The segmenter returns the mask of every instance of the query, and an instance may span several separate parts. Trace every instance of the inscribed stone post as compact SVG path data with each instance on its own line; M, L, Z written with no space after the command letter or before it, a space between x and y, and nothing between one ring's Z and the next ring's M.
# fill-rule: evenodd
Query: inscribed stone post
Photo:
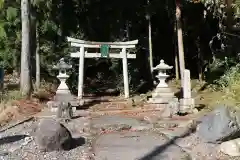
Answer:
M191 96L191 84L190 71L186 69L185 69L183 73L183 97L184 98L180 99L180 112L188 113L192 113L194 108L195 103L193 98Z
M183 83L183 98L187 99L191 98L191 86L190 71L186 69L184 70Z

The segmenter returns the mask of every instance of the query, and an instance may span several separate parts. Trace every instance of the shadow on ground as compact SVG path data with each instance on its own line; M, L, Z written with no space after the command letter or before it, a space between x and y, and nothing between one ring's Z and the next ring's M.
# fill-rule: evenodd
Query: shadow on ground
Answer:
M204 109L205 107L206 109L206 105L204 104L197 104L195 108L199 110L197 111L200 111Z
M183 134L173 138L168 142L162 145L157 147L152 151L143 157L138 160L153 160L160 154L166 150L169 146L174 145L175 145L175 141L180 138L183 138L188 136L196 130L196 128L191 128L188 130Z
M86 142L85 138L81 137L77 137L79 138L72 138L71 140L67 141L63 144L63 149L67 151L74 149L85 144Z
M74 116L70 119L74 119L72 120L77 119L83 116L77 115L79 116Z
M10 136L4 137L0 139L0 145L11 143L22 140L23 139L29 136L27 135L13 135L15 136Z
M6 84L5 87L6 90L19 90L20 86L20 84L18 83L8 83L10 84Z
M81 106L76 108L79 110L83 110L88 109L92 106L97 105L95 104L99 104L103 102L110 102L107 100L92 100L88 102L83 102L85 103Z
M22 124L26 122L28 122L34 120L34 117L29 117L25 119L10 126L8 126L5 128L0 130L0 134L2 132L5 132L7 130Z

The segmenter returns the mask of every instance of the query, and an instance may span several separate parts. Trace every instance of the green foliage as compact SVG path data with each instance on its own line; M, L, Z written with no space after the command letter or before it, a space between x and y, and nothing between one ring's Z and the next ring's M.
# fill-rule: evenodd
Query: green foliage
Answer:
M4 6L4 0L0 0L0 8L1 10Z
M0 11L0 66L8 69L12 69L16 67L18 62L15 60L19 58L18 57L20 52L20 38L19 34L20 24L20 19L18 9L18 4L14 2L11 6L10 3L5 3L0 2L1 4L2 9Z
M237 102L235 103L239 104L240 98L240 64L236 65L238 66L234 66L232 67L227 70L226 71L224 75L219 78L221 79L216 80L215 83L216 84L215 87L219 87L215 89L220 89L224 92L224 96L222 98L226 101Z
M232 67L225 71L227 72L222 76L221 77L220 79L216 81L219 86L220 84L221 88L223 88L230 87L230 88L235 86L237 83L239 88L240 80L240 65L238 65L233 67Z
M149 0L149 5L146 0L130 1L123 0L117 2L108 0L106 1L98 1L88 0L84 1L70 0L63 1L45 0L31 0L31 13L32 35L31 39L33 45L32 49L33 71L34 73L34 59L36 39L35 32L37 29L39 36L41 70L45 80L56 76L57 73L52 70L52 66L62 57L69 57L69 52L72 51L66 41L67 36L95 41L124 41L138 39L140 43L135 51L137 58L136 60L130 60L128 64L130 88L133 91L146 82L152 81L148 66L148 32L147 34L148 22L145 17L150 15L152 23L152 31L154 55L154 67L163 58L173 66L174 46L174 36L175 6L174 1L169 1L165 0L159 1L153 1ZM195 0L193 4L189 5L190 1L184 1L181 6L183 9L183 26L185 51L189 57L186 63L193 70L197 66L190 66L191 61L199 55L189 55L194 50L204 50L200 53L204 56L204 63L208 62L207 66L209 69L206 73L212 84L218 88L225 88L235 83L226 77L233 76L237 80L237 72L234 72L233 66L238 64L236 47L229 44L236 40L228 37L224 38L224 23L220 21L224 18L225 6L221 6L222 0L201 0L206 8L194 4L199 0ZM21 37L20 0L13 0L3 4L4 0L0 0L0 65L8 69L18 69L20 65ZM109 81L123 92L122 62L118 60L110 60L103 60L107 67L103 69L100 66L99 60L86 60L85 67L86 72L94 72L94 74L88 77L93 81L102 82ZM213 38L199 37L206 29L210 35L213 29L221 35L220 40L224 49L220 49L215 46L212 49L213 54L209 53L209 41ZM78 66L78 61L72 60L73 68L69 83L71 88L76 90L77 86ZM236 11L234 16L238 15L238 8L240 0L236 0L235 4ZM219 23L213 24L212 22L214 18L219 19ZM202 16L203 11L206 11L208 18ZM195 42L193 47L191 39ZM200 10L193 14L192 11ZM218 31L218 26L222 26ZM187 12L189 7L191 11ZM96 69L99 73L95 72Z
M1 22L3 23L0 23L0 40L4 40L8 37L7 36L5 29L5 23Z
M49 33L49 34L52 33L56 32L54 33L58 32L58 28L56 24L50 21L46 20L45 23L44 21L40 29L42 33L46 33L44 34Z
M17 8L9 7L8 7L6 11L6 17L7 21L11 22L15 20L17 18L17 14L18 14L17 12Z
M237 58L232 58L234 57L229 58L225 57L224 60L220 59L216 59L210 66L210 69L209 74L211 74L211 76L210 77L214 79L210 82L212 82L210 86L214 91L220 91L224 93L224 95L225 96L221 97L221 101L224 101L224 103L230 103L239 105L240 97L240 64Z
M31 4L35 7L39 7L41 3L44 3L46 1L44 0L31 0Z
M22 97L20 92L16 90L12 90L14 91L8 91L2 95L1 99L4 100L0 102L2 103L6 103L14 100L19 100L23 98L24 97Z

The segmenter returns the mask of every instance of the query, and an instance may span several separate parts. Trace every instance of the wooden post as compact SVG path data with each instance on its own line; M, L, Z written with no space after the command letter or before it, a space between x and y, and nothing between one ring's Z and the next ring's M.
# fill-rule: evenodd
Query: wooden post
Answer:
M84 46L80 47L80 51L79 64L79 73L78 77L79 75L78 79L79 77L78 82L78 98L81 99L83 98L83 89L84 73L84 47L82 47Z
M122 59L123 67L123 71L124 85L125 98L129 98L129 89L128 74L128 70L127 57L126 48L124 48L123 47L122 52L121 54L123 55Z

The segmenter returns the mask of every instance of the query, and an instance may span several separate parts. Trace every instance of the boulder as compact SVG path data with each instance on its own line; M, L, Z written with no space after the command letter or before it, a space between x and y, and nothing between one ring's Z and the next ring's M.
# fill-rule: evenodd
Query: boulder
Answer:
M197 129L197 133L199 137L200 137L207 142L213 143L217 143L228 140L233 139L240 133L240 122L239 120L240 116L239 112L237 112L231 108L230 108L223 105L217 107L211 112L207 115L199 119L200 124L198 125Z
M240 156L240 138L236 139L228 141L222 143L219 148L221 149L219 150L225 154L229 155L230 156L235 156L233 157L238 156Z
M38 146L41 151L45 151L48 152L56 150L67 150L71 147L72 139L71 133L69 131L65 126L58 122L52 119L43 119L45 120L41 120L36 131L35 135L35 139Z

